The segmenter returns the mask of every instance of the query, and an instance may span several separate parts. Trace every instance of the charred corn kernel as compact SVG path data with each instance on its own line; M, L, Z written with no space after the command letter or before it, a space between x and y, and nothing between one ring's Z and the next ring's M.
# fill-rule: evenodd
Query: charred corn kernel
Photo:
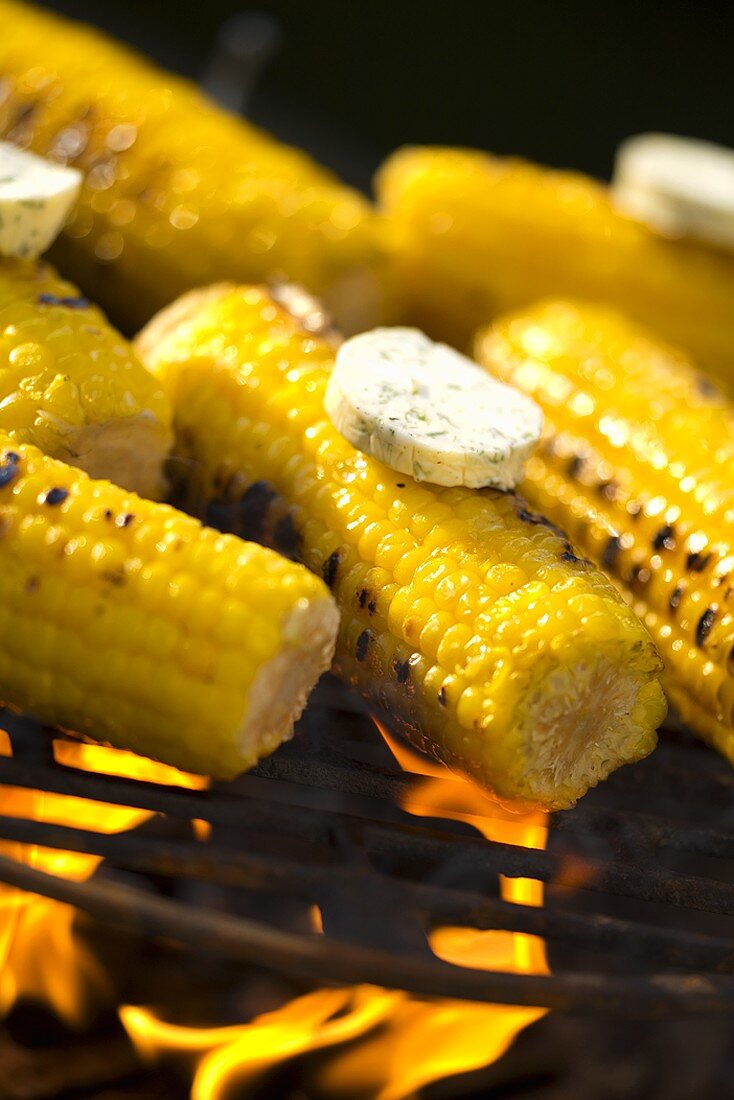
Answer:
M79 202L53 252L63 270L89 290L119 324L134 329L184 290L221 278L280 280L286 277L320 293L344 332L374 325L382 309L384 256L383 227L367 201L301 152L284 145L206 99L193 85L165 72L92 29L13 0L0 0L0 137L81 170L86 178ZM324 314L311 311L307 321L316 327L329 324Z
M478 335L475 355L499 377L522 388L544 408L546 429L541 448L528 465L523 490L535 507L566 528L578 544L614 578L655 639L666 664L665 684L669 696L687 722L734 763L734 482L734 406L684 356L658 343L621 315L599 306L552 301L504 319ZM588 593L582 592L567 600L573 613L584 615L590 646L607 643L611 616L594 612Z
M510 493L419 485L355 450L331 425L322 404L333 356L332 346L308 333L262 289L223 287L192 293L151 322L137 342L140 355L172 395L180 469L188 480L189 505L232 520L232 502L238 502L236 528L299 557L330 586L343 613L334 669L361 692L385 722L448 763L468 771L503 798L552 807L567 806L617 766L650 752L665 705L657 679L661 663L646 632L600 572L575 556L565 538ZM585 624L599 617L607 623L607 635L590 648ZM587 596L588 604L573 606L570 595ZM366 528L356 522L362 514L370 518ZM561 643L552 652L547 638Z
M312 685L331 660L339 614L324 584L303 568L262 547L214 531L164 505L151 503L107 482L90 480L85 474L5 436L0 436L0 571L5 589L0 611L0 700L42 720L191 771L227 778L246 769L288 737Z
M0 429L15 443L32 443L49 455L78 466L95 477L106 478L148 497L159 497L164 490L163 463L172 442L170 404L160 384L146 371L127 342L108 323L104 315L47 264L21 260L0 260Z
M715 373L730 389L734 389L734 256L694 242L668 239L614 209L607 187L577 173L554 171L511 159L499 159L477 151L441 148L406 148L391 156L378 175L378 192L383 208L394 220L399 285L405 316L434 335L464 346L476 329L503 311L525 306L540 297L569 295L611 304L691 353L700 365Z

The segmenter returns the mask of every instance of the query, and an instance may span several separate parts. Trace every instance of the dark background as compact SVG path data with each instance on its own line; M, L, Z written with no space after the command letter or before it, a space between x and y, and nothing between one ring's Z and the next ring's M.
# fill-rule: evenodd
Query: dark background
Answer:
M421 3L399 0L261 0L252 7L276 18L283 34L279 50L257 85L247 111L256 121L312 151L354 183L368 188L371 172L382 157L397 145L414 142L468 144L608 177L616 144L627 134L656 128L734 145L734 0L646 0L602 4L589 0L426 1ZM198 78L204 74L223 20L249 6L236 0L52 0L47 6L87 19L142 48L165 65Z

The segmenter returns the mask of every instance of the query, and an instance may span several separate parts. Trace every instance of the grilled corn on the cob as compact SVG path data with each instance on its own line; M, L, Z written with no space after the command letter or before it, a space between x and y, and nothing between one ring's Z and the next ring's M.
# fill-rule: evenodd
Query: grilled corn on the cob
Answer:
M606 302L622 309L670 341L688 350L702 367L717 374L730 389L734 387L734 257L694 242L669 240L615 210L606 187L580 174L548 170L515 160L498 159L483 153L459 149L419 148L399 150L382 167L377 184L382 205L395 221L399 286L406 297L404 311L432 334L463 346L477 329L499 313L547 296L572 296Z
M734 406L680 355L658 344L620 315L600 307L555 302L504 319L478 336L476 356L502 379L527 391L544 409L547 430L540 451L528 462L523 490L534 505L566 528L584 550L616 579L653 635L666 662L666 690L685 720L734 762L734 619L731 612L734 593Z
M0 136L82 170L87 178L76 211L53 252L64 271L93 293L116 321L135 328L183 290L220 278L253 279L294 279L323 295L343 329L372 324L380 305L383 260L380 224L366 201L297 149L284 146L244 121L214 106L193 85L162 71L96 31L13 0L0 0Z
M466 770L503 797L555 808L568 806L617 766L646 755L655 745L655 729L664 712L658 656L645 630L596 567L577 558L565 537L510 493L421 485L355 450L333 427L322 406L333 357L331 345L307 332L261 289L220 287L190 294L152 321L137 342L141 357L168 387L173 399L176 436L193 503L215 502L209 516L227 516L215 501L240 501L240 531L295 554L329 583L342 613L335 669L359 689L387 722L448 763Z
M106 478L151 498L163 494L163 463L172 441L170 404L160 384L144 368L127 342L108 323L102 313L44 263L21 260L0 260L0 429L13 443L30 442L51 456L80 467L93 476Z
M0 439L0 574L5 588L0 613L0 700L41 719L188 770L226 778L246 769L288 737L309 690L331 659L338 613L324 585L301 567L263 548L211 530L166 505L151 503L105 481L97 481L27 445L16 446L4 435Z

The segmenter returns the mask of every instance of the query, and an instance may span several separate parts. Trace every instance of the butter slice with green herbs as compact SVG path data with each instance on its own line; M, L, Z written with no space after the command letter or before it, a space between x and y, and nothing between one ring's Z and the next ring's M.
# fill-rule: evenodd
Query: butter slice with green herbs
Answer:
M444 486L514 488L522 478L524 465L541 436L542 414L537 405L522 393L493 379L484 369L447 345L435 343L418 330L407 328L379 328L348 339L339 349L325 395L325 410L338 431L355 447L379 460L396 472Z
M40 255L49 247L61 230L78 195L82 181L82 174L75 169L56 164L20 149L8 142L0 142L0 255L7 257L34 258Z

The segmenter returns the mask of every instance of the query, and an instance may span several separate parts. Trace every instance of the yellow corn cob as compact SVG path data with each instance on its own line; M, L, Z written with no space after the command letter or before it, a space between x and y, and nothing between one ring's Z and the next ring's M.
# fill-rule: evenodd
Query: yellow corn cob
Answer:
M106 478L149 497L161 496L164 486L163 463L172 441L170 404L159 383L146 371L127 342L108 323L102 313L44 263L20 260L0 260L0 430L14 443L32 443L51 456L63 459L97 477Z
M227 778L241 772L286 739L312 685L331 660L338 613L324 585L303 568L259 547L205 528L166 505L150 503L105 481L97 481L27 445L16 446L0 437L0 574L4 588L0 614L0 700L41 719L185 769Z
M191 84L162 71L93 30L11 0L0 0L0 136L83 170L87 179L80 200L55 253L62 269L92 293L116 321L135 328L183 290L220 278L257 279L291 278L324 295L327 304L345 330L372 324L380 307L382 255L379 224L368 203L301 152L281 144L244 121L217 108Z
M138 340L141 357L168 387L174 401L174 426L193 504L240 500L242 531L295 554L330 584L342 614L335 669L362 692L386 723L449 764L464 769L503 797L555 808L568 806L618 765L645 756L655 745L654 731L664 712L658 657L647 634L610 585L590 563L578 559L561 533L527 510L514 494L421 486L353 449L335 430L323 412L323 395L334 353L329 344L307 332L262 289L219 287L190 294L154 319Z
M667 692L685 720L734 762L734 621L731 610L734 593L734 482L734 407L678 353L658 344L622 316L601 307L550 302L501 321L478 336L476 356L502 378L526 391L545 409L547 431L539 453L529 461L524 489L533 504L566 528L579 545L617 580L658 644L665 661Z
M468 150L420 148L400 150L382 167L377 184L382 204L396 221L399 285L408 299L403 309L433 334L463 345L469 342L474 331L500 312L522 306L544 296L571 296L611 303L691 353L699 364L734 389L734 257L692 242L671 241L614 210L606 187L580 174L553 171Z

